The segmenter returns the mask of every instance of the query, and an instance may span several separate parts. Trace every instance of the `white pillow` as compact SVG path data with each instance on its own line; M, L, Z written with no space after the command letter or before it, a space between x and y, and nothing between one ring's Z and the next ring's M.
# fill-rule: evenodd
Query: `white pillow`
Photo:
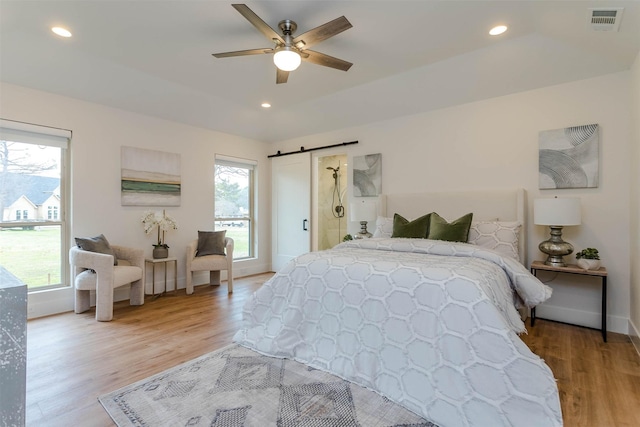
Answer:
M473 244L497 251L504 255L520 261L519 250L519 234L522 224L518 221L511 222L489 221L483 221L479 222L473 222L469 231L468 243Z
M376 227L372 237L375 238L390 238L393 233L393 218L389 218L380 216L378 216L376 222Z

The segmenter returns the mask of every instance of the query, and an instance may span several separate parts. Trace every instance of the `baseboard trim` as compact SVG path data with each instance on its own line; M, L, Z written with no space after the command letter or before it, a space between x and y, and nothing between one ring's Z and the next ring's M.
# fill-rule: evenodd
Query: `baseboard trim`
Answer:
M596 329L601 329L601 314L596 312L591 312L544 304L536 307L536 316L547 319L565 323L578 325ZM628 335L630 331L629 328L629 319L622 317L607 314L607 331L617 333Z
M50 289L51 290L37 291L28 293L28 319L32 319L74 310L74 290L70 287L64 287L66 288Z

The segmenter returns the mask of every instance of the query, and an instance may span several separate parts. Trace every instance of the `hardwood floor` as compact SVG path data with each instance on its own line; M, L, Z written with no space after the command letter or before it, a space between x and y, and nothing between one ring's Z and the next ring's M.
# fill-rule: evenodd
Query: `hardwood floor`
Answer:
M520 336L531 350L545 360L553 372L558 382L564 422L567 427L579 426L618 427L626 426L633 427L640 426L640 358L628 336L608 332L607 337L608 342L604 344L600 331L554 322L536 319L535 327L531 327L527 321L528 335Z
M127 301L116 303L113 322L95 322L94 310L81 314L69 313L28 321L27 403L27 426L114 426L113 422L97 400L98 396L227 345L241 325L241 309L247 298L272 274L264 274L234 280L234 294L228 296L225 284L219 287L197 286L193 295L186 296L184 290L155 299L149 297L141 307L130 307ZM627 336L610 333L608 343L602 343L600 332L537 319L535 328L529 328L529 334L522 337L532 350L546 360L557 378L566 426L640 426L640 359Z

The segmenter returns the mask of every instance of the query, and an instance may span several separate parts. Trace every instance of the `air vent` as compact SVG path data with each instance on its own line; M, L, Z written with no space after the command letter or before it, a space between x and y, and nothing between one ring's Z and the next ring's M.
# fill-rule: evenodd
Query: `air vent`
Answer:
M590 8L588 11L588 24L593 31L619 31L619 28L624 8Z

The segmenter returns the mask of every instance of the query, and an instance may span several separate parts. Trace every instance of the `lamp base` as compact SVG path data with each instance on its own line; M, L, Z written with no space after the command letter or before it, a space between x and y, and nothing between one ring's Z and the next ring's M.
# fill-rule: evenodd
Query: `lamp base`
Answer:
M548 256L544 263L546 265L557 267L566 267L567 265L564 261L562 256Z
M564 262L563 257L572 253L574 248L571 244L562 240L562 226L550 226L551 232L551 238L539 244L540 251L548 255L547 258L543 264L558 267L565 267L568 265Z
M372 234L367 231L367 221L360 221L361 227L361 229L359 233L354 236L357 239L371 238Z

